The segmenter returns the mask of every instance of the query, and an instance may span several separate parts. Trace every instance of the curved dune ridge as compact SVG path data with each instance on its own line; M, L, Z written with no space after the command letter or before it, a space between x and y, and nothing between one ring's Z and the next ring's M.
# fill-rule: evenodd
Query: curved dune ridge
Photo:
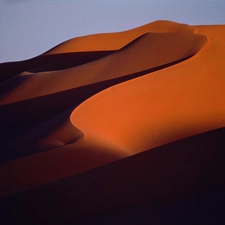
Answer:
M0 116L1 120L0 141L1 156L0 175L0 195L4 200L5 206L6 224L39 224L81 221L89 217L142 204L149 204L158 198L174 199L178 192L182 195L219 188L225 183L224 151L225 147L224 131L225 123L225 63L225 25L191 26L168 21L156 21L140 27L122 32L90 35L69 40L32 59L19 62L0 63ZM129 184L135 189L126 190ZM105 178L104 171L112 177ZM87 203L88 197L95 203ZM96 194L100 189L102 194ZM53 213L57 215L53 220Z

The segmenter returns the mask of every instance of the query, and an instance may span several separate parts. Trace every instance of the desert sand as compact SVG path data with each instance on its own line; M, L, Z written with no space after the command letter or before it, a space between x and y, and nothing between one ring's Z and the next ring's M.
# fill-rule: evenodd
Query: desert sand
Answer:
M157 205L160 209L157 214L170 214L171 224L181 223L173 207L183 209L179 214L187 217L188 213L192 213L196 221L211 209L219 206L218 200L225 198L224 190L225 178L225 63L225 25L199 25L193 26L167 21L156 21L137 28L121 32L113 33L95 34L71 39L36 57L25 61L4 63L0 64L0 116L1 120L0 141L1 154L0 177L0 195L2 199L6 224L85 224L88 218L90 224L110 224L103 219L95 218L106 214L106 218L123 218L125 214L128 222L136 214L143 218ZM180 205L196 205L195 198L203 204L199 208L199 215L189 211ZM148 218L152 224L168 224L164 217L159 218L153 213ZM218 210L209 218L205 217L206 222L218 218L223 221L222 211ZM215 200L207 203L208 195ZM126 222L113 222L111 224L126 224ZM204 212L203 205L207 206ZM219 197L214 193L220 193Z

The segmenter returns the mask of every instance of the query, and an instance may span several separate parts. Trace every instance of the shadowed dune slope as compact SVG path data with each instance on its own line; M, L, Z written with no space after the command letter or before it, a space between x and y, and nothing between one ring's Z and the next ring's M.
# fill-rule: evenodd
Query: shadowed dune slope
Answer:
M138 211L143 206L146 214L157 206L161 209L156 213L164 216L169 215L161 208L170 208L169 224L182 224L182 216L177 218L172 209L180 208L179 215L188 215L184 204L196 205L197 198L208 203L199 210L206 215L205 224L217 216L223 222L222 214L219 205L218 195L224 196L223 187L225 180L224 156L225 142L224 136L225 118L225 63L225 25L190 26L169 21L156 21L140 27L121 32L90 35L69 40L34 58L19 62L0 63L0 184L0 195L3 199L3 204L5 219L4 224L73 224L95 222L119 215L132 220L131 207ZM151 224L166 224L165 220L151 213ZM219 210L209 219L209 213L213 207ZM205 196L212 196L213 200L210 205ZM194 214L197 222L201 215Z
M68 69L60 71L33 73L22 73L6 81L2 85L2 90L6 89L5 94L1 99L1 104L6 104L27 99L54 93L78 87L128 75L144 71L146 73L150 70L160 66L190 57L196 53L203 46L206 41L205 36L192 34L161 34L150 33L145 34L117 52L98 60ZM33 89L37 86L36 90Z
M16 225L18 220L24 224L37 224L48 223L53 224L70 223L77 222L83 218L92 218L93 215L101 215L107 212L120 212L129 206L136 207L140 205L146 204L151 208L156 210L148 212L145 216L150 217L156 217L153 211L157 210L162 220L163 207L167 206L166 211L178 200L177 207L181 209L177 215L176 210L171 212L173 215L170 220L175 222L178 218L178 225L189 214L194 204L199 204L198 200L198 195L207 195L208 190L219 193L218 200L222 195L224 186L224 169L225 145L224 141L225 129L223 128L187 138L143 152L135 155L86 172L32 190L8 197L2 200L7 203L4 211L6 216L9 215L10 221ZM196 212L192 214L193 217L199 219L204 225L207 220L207 214L202 217L201 210L209 215L216 214L211 217L219 222L222 221L223 210L217 204L221 204L222 198L218 203L216 202L211 206L216 207L217 213L210 211L212 200L203 206L199 207ZM190 199L190 197L195 199L193 203L189 205L178 201L180 199ZM123 218L127 221L132 221L132 215ZM160 222L155 224L165 224L164 219ZM165 213L165 220L169 218Z

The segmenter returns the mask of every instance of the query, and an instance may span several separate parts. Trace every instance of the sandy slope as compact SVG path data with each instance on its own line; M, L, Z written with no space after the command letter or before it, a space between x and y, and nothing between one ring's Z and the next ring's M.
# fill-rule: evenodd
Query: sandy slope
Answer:
M204 47L201 51L190 59L166 69L155 72L112 87L94 96L75 109L72 115L72 122L90 138L94 135L94 138L106 139L110 142L116 142L125 148L135 152L141 151L192 135L221 127L225 125L225 105L223 104L225 97L225 88L224 65L225 51L218 42L212 39ZM94 105L98 105L98 108L93 111ZM219 56L216 62L212 60ZM102 111L105 115L102 120Z
M195 179L199 179L205 168L210 168L219 177L213 182L203 181L199 187L216 186L222 183L224 167L215 167L219 159L214 156L212 161L206 163L205 155L199 157L197 152L203 152L206 147L204 138L194 139L196 135L224 127L225 123L225 79L224 75L225 67L224 61L225 55L225 25L203 26L190 26L167 21L157 21L134 29L122 32L105 34L98 34L75 38L61 44L39 56L25 61L0 64L0 84L1 150L0 180L1 184L0 195L10 197L5 201L13 201L15 205L19 204L16 197L11 200L10 196L18 192L18 199L30 202L29 197L22 197L31 189L36 188L33 193L39 193L39 188L52 182L62 181L71 176L77 181L79 174L86 171L85 176L88 182L91 178L92 168L99 168L99 172L106 170L103 165L114 162L111 173L119 174L121 169L117 169L117 162L123 167L126 157L137 167L124 175L133 177L131 182L137 182L137 178L131 174L142 173L138 168L138 164L144 163L143 159L137 159L136 154L149 154L151 162L151 149L161 152L159 145L172 152L176 145L168 147L166 144L179 140L183 145L177 148L185 155L194 147L196 155L192 152L193 163L199 162ZM218 151L221 159L224 142L216 138L221 136L222 130L209 133L210 146L207 151L209 156L214 151ZM138 198L134 198L134 203L127 196L126 200L119 200L118 207L124 207L142 201ZM167 175L166 171L162 170L159 175L159 180L152 177L154 185L160 188L160 183ZM152 183L148 183L143 196L149 195L152 199L158 193L150 191ZM177 172L182 168L182 163L176 163L184 157L178 154L173 166ZM115 188L112 193L101 191L108 196L120 195L124 190ZM195 181L191 178L179 186L180 192ZM159 156L157 163L147 170L151 171L160 168L163 162ZM149 178L143 176L144 181L137 188L140 192ZM115 181L115 185L129 185L124 181ZM104 203L100 203L99 212L104 211ZM75 198L81 194L78 187L75 191ZM180 174L176 173L172 179L180 179ZM51 218L50 212L43 217L47 220ZM192 176L193 171L188 171L185 176ZM54 182L52 188L60 191ZM84 208L92 214L97 212ZM176 191L171 191L169 195L173 196ZM160 193L167 193L166 187ZM33 224L39 224L36 218ZM81 205L86 203L79 199ZM70 206L72 211L78 209ZM179 187L173 184L174 190ZM101 175L97 180L101 183ZM45 200L48 206L50 200ZM62 220L67 213L62 214ZM37 210L38 204L33 207ZM30 216L27 220L33 220Z

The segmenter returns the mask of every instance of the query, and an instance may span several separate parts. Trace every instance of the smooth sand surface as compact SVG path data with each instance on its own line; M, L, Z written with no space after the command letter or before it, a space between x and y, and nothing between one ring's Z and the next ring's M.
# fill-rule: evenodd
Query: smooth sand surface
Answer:
M91 215L112 209L104 206L105 202L104 197L99 197L99 210L92 210L95 206L86 207L85 193L81 191L87 184L82 184L79 191L74 185L83 175L88 182L93 179L93 171L107 171L111 174L108 181L111 185L116 184L112 191L103 190L101 184L104 186L102 175L96 175L97 188L101 191L113 209L118 202L118 208L127 207L131 204L137 204L143 200L144 196L154 199L158 194L151 185L159 188L161 196L169 195L171 199L178 189L181 193L200 179L202 173L216 178L213 182L204 180L198 188L219 186L225 178L221 175L224 171L224 167L216 167L223 155L224 141L220 138L225 124L225 63L225 25L190 26L169 21L156 21L124 32L97 34L75 38L67 41L39 56L25 61L0 64L0 116L1 120L0 141L1 154L0 177L0 196L16 205L14 210L18 210L19 202L24 200L28 205L30 200L26 193L36 193L45 204L41 194L42 186L45 194L49 196L48 185L51 185L51 193L59 192L62 197L64 192L57 186L57 182L66 182L74 188L74 198L81 206L82 219L85 211ZM113 203L112 199L128 190L117 188L120 184L126 187L132 183L139 183L138 178L135 174L143 173L141 164L148 165L149 161L150 166L136 189L145 193L139 198L132 198L133 192L129 192L128 197ZM165 179L180 179L179 170L183 170L186 176L191 176L181 185L172 184L173 190L167 192L167 188L161 188L161 181ZM167 168L162 169L158 175L151 174L152 185L147 175L163 166L164 158L161 148L166 149L171 168L178 172L168 178ZM69 211L75 211L76 218L70 216L71 221L79 217L77 202L60 216L62 222ZM187 163L197 165L194 170L185 170L185 158L190 150L191 158ZM128 183L124 180L110 180L113 176L118 177L121 172L130 179ZM40 220L29 217L27 223L39 224ZM48 221L52 219L48 210L43 217ZM157 160L153 161L151 152L158 152ZM173 163L172 151L179 151L175 157L177 161ZM206 141L203 137L209 138L211 147L207 148ZM124 169L128 160L132 169ZM206 157L214 153L209 163ZM219 176L213 176L209 171L213 171ZM92 194L86 194L90 200ZM51 205L48 197L46 203ZM179 148L176 143L182 143ZM144 154L148 155L146 162ZM208 153L205 157L204 150Z

